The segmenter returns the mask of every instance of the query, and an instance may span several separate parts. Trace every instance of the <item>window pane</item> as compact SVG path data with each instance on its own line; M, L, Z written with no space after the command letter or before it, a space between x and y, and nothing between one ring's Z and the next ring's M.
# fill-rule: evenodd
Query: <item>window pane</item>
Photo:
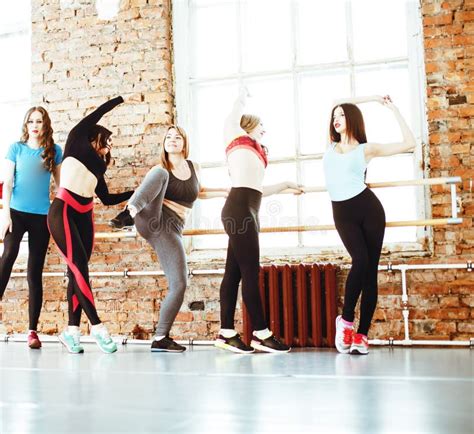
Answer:
M347 46L345 7L344 1L340 0L333 0L329 2L324 1L304 0L298 0L297 5L297 20L296 34L298 47L297 58L297 64L302 65L326 63L348 60Z
M11 101L30 98L31 80L31 65L30 42L30 36L28 32L23 34L11 34L0 37L0 52L3 59L14 59L14 66L8 66L3 61L0 70L0 102Z
M14 2L6 1L0 1L0 34L5 33L17 32L22 29L29 29L31 21L31 0L15 0Z
M286 69L290 68L292 64L291 45L292 38L291 31L291 5L289 0L253 0L242 3L242 30L243 44L242 51L243 67L244 71L265 71Z
M410 99L410 88L408 67L392 68L385 68L381 66L377 68L363 69L356 70L355 86L355 91L356 95L371 95L375 94L384 95L389 94L409 124L412 118ZM393 142L401 139L401 133L397 122L392 112L388 109L376 103L362 104L360 107L363 112L366 126L368 141L377 142Z
M293 80L289 77L282 78L268 78L264 80L253 80L246 83L251 96L247 101L246 113L256 114L260 117L265 128L266 133L261 142L268 147L270 159L285 157L294 156L296 151L294 117L294 105Z
M351 2L353 22L353 35L354 57L356 62L379 59L407 56L407 1L400 0L396 1L390 0L358 0Z
M313 225L333 224L333 220L331 202L328 193L314 193L304 194L301 198L302 224L306 226ZM312 187L323 186L325 184L322 160L315 160L313 161L305 161L301 163L301 177L303 185ZM313 231L311 232L303 232L302 239L304 245L311 246L338 245L340 241L336 231Z
M236 82L216 82L206 85L194 85L191 90L192 94L192 132L191 155L199 162L225 161L225 144L223 137L223 131L225 119L230 112L233 104L238 95L238 87Z
M193 209L193 228L198 229L222 229L221 216L221 212L225 202L225 198L213 198L215 199L198 200ZM230 180L227 167L201 169L201 185L208 188L230 187ZM206 236L199 236L193 237L193 246L198 249L223 248L227 246L227 235L210 235Z
M328 134L330 113L334 99L350 95L350 77L348 71L327 71L323 73L302 74L299 79L300 124L300 145L301 153L305 154L324 153L328 140Z
M29 102L25 101L14 103L0 104L0 117L2 120L2 128L0 128L0 158L3 159L9 146L20 139L23 119L25 114L29 107Z
M191 32L190 43L191 67L192 75L196 77L207 76L216 76L233 73L237 73L238 67L237 18L236 5L227 3L223 4L218 4L214 3L212 6L202 7L198 7L191 9Z
M374 193L378 196L384 207L387 221L396 221L417 220L416 199L416 189L421 187L408 186L406 187L397 187L379 188L373 189ZM412 155L399 155L391 157L376 158L371 161L368 167L367 176L367 182L386 182L402 180L409 180L415 178L415 167ZM387 228L384 240L386 242L416 241L417 227L402 227L398 228Z
M294 226L298 225L297 208L297 196L285 194L283 195L279 194L263 198L259 215L260 219L261 227L279 227ZM296 182L296 166L293 162L283 164L270 164L267 168L264 181L264 185L270 185L286 181ZM296 247L298 244L298 233L286 232L288 233L269 233L260 235L260 243L261 247Z

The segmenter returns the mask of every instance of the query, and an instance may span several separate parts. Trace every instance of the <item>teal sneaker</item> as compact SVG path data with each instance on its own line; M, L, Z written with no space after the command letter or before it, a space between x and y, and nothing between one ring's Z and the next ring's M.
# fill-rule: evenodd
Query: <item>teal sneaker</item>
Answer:
M95 331L92 328L91 335L95 340L101 350L105 353L113 353L117 351L117 346L110 336L107 330L104 326Z
M79 354L84 353L84 349L80 343L80 333L71 333L65 329L58 337L60 342L65 346L69 353L74 354Z

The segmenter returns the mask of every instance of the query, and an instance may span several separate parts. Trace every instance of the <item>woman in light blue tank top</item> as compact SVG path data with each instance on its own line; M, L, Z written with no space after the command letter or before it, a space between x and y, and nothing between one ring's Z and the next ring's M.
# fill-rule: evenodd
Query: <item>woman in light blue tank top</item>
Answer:
M332 111L329 129L331 142L323 158L323 164L327 189L331 199L335 225L343 243L352 259L352 265L346 281L343 312L336 320L336 347L339 352L355 354L368 354L368 333L377 302L377 275L385 228L385 214L381 203L372 191L365 185L365 176L367 165L372 158L412 151L416 144L414 136L400 113L389 97L373 96L374 97L353 98L335 106ZM355 103L378 102L392 111L403 135L403 141L399 143L381 144L367 142L363 117L361 112ZM353 330L355 310L359 297L361 297L358 333Z
M9 280L13 266L18 254L21 241L25 232L28 232L28 254L27 279L29 291L29 323L28 344L30 348L39 349L41 344L36 332L42 304L42 273L49 240L49 233L46 221L48 210L50 205L49 194L51 175L55 177L55 183L59 186L59 168L62 157L62 149L53 142L53 131L48 113L43 107L32 107L27 112L24 119L21 139L10 146L3 164L4 169L3 208L0 213L0 239L3 239L3 253L0 259L0 299L2 298Z

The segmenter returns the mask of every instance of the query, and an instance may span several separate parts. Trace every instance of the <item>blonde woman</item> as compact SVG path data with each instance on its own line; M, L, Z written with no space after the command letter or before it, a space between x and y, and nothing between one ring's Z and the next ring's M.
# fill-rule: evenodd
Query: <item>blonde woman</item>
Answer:
M187 284L187 268L185 252L183 245L182 234L185 222L197 198L208 198L226 195L224 190L203 188L199 181L199 166L188 159L189 147L187 136L183 128L175 125L168 127L164 137L160 164L151 169L128 202L126 209L110 222L111 226L117 229L135 225L141 236L146 239L158 255L161 266L168 280L168 292L161 304L159 319L151 347L151 352L183 352L186 348L176 343L169 335L173 323L182 305Z
M237 353L252 353L255 349L266 352L288 352L291 348L278 340L268 328L264 315L260 297L258 280L259 272L259 223L258 214L262 197L271 195L287 189L293 189L295 193L302 193L301 188L292 182L282 182L278 184L263 187L263 179L268 162L267 149L259 143L266 132L258 116L243 114L247 92L243 89L226 121L224 137L228 145L226 149L227 162L232 186L221 215L225 230L229 237L225 273L220 288L221 328L214 346ZM239 284L242 279L242 295L254 330L250 347L244 343L234 328L234 320Z

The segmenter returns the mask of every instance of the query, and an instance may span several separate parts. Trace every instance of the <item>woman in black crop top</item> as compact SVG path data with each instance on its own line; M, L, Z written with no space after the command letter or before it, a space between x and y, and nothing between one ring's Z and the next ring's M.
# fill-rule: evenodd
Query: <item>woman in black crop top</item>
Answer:
M187 281L187 268L185 252L182 239L182 233L186 217L197 198L208 198L226 195L226 191L221 189L205 189L200 186L198 178L198 166L187 159L189 152L187 137L183 129L177 126L170 126L165 134L161 155L161 163L150 170L143 181L129 201L126 209L110 222L112 227L121 228L134 224L134 217L137 230L150 244L156 252L167 279L169 288L165 298L161 303L159 319L151 349L153 351L181 352L186 349L169 337L170 330L183 302Z
M68 326L58 337L70 353L80 353L84 351L80 343L80 332L79 328L82 310L84 310L91 324L91 334L95 339L101 350L107 353L115 352L117 348L98 316L89 280L88 263L90 259L94 242L93 197L94 191L105 205L115 205L130 198L134 191L115 194L109 193L104 176L110 162L111 132L103 126L97 125L102 116L124 101L121 97L117 97L103 104L77 124L68 135L61 167L60 187L48 213L48 227L61 255L67 263L69 281L67 291L69 321Z

